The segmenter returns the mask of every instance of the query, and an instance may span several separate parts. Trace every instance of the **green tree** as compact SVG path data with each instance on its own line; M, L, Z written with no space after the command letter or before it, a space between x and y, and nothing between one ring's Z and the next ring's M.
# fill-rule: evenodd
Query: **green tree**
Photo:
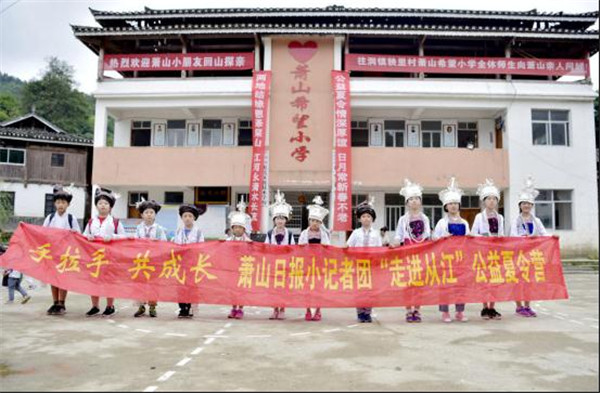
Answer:
M11 93L0 93L0 122L4 122L4 121L18 117L22 113L19 100L16 96Z
M68 132L89 138L93 138L93 124L94 106L93 98L77 90L74 78L74 68L67 63L52 56L48 61L47 66L42 75L41 79L27 82L23 88L22 109L28 112L34 104L37 113Z

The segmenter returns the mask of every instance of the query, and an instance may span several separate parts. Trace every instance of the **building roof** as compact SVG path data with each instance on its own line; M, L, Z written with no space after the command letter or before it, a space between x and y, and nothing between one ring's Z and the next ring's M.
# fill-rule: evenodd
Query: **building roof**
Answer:
M45 130L51 132L62 134L66 134L66 132L56 125L39 115L33 112L25 115L18 118L8 120L0 124L0 126L18 128L36 128Z
M36 128L20 128L0 126L0 138L3 139L22 140L35 141L54 144L62 144L86 146L92 146L93 142L92 140L64 132L58 133Z

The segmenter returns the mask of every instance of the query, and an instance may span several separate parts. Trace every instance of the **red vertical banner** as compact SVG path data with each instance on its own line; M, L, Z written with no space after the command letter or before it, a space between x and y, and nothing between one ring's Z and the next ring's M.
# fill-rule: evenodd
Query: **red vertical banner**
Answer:
M268 120L268 108L270 91L271 71L257 71L253 73L252 90L252 113L253 141L250 184L249 195L249 213L252 219L252 231L259 231L260 227L264 182L265 153L266 149L265 145Z
M351 160L351 133L350 84L349 73L346 71L332 71L332 79L334 98L334 144L335 150L333 172L334 170L334 186L333 231L345 231L352 230L352 212L351 197L352 193Z

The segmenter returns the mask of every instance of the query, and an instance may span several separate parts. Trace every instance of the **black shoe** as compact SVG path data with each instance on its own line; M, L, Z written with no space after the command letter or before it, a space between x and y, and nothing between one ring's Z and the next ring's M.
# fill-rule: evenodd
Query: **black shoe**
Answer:
M86 314L87 317L89 317L97 315L100 311L97 307L93 306Z
M137 311L135 312L134 317L140 317L145 314L145 312L146 310L144 305L140 305Z
M484 320L488 320L493 317L492 316L491 313L492 309L484 308L483 308L480 314L481 316Z
M190 316L189 311L185 308L180 308L180 309L179 313L178 318L189 318Z
M365 314L364 318L364 322L367 323L372 323L372 318L370 314Z
M149 309L149 313L150 317L154 318L158 316L157 315L156 306L150 306Z
M366 314L364 313L359 313L357 314L358 322L363 323L365 322L365 318Z
M501 320L502 316L502 315L493 308L489 310L489 314L491 319L497 320Z
M114 315L116 312L114 306L107 306L104 311L102 315L103 316L108 317Z
M55 315L57 311L58 304L56 303L55 303L47 310L47 314L50 315Z
M64 304L59 304L56 306L56 310L54 314L52 315L64 315L66 312L66 308Z

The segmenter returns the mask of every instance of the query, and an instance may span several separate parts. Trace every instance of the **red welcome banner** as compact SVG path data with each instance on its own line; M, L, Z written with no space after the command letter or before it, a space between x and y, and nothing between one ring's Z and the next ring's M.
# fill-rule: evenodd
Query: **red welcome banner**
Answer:
M352 230L352 214L351 197L352 193L351 172L351 131L350 123L351 119L350 98L350 84L349 73L346 71L332 71L332 80L334 96L334 136L335 140L334 144L335 148L334 165L334 180L335 192L333 214L333 231L345 231Z
M240 52L238 53L171 53L149 54L128 54L118 55L108 54L104 55L103 67L106 71L110 70L117 71L160 71L183 70L250 70L254 68L254 52Z
M384 72L417 73L415 72L458 74L504 74L527 75L558 76L570 75L588 77L590 73L589 59L537 59L494 57L462 57L440 56L405 56L370 54L347 54L345 58L346 70L351 71Z
M101 240L91 242L81 235L66 230L47 228L21 223L12 237L8 250L0 259L0 266L16 269L32 277L71 291L107 297L213 304L240 304L260 306L313 307L350 307L426 305L496 301L568 299L559 252L558 237L507 238L477 237L455 237L398 248L341 248L320 245L280 246L258 243L216 241L186 245L142 239L124 239L106 243Z
M260 225L263 197L265 167L268 163L266 162L265 155L266 149L265 145L268 119L268 112L270 92L271 75L271 71L258 71L253 74L252 89L252 114L253 140L249 200L250 214L252 221L252 230L256 231L260 231Z

